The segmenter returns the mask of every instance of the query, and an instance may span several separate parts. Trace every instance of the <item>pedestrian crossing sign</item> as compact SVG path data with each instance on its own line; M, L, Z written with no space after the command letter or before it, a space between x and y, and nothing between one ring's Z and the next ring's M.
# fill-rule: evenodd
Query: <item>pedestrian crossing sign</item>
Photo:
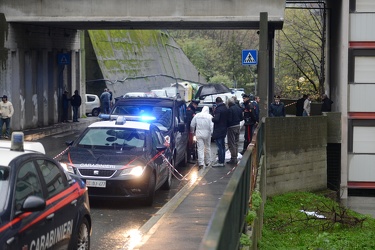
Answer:
M257 57L257 50L242 50L242 65L257 65L258 62Z
M71 60L70 55L71 54L65 53L59 53L57 56L59 66L60 65L70 65Z

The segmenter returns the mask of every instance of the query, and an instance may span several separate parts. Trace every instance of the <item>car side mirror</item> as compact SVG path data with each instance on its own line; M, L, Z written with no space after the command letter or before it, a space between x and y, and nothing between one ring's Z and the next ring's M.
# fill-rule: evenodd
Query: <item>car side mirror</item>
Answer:
M185 123L179 123L177 128L179 133L180 131L181 133L185 132Z
M40 197L32 195L27 197L22 206L22 211L27 212L31 212L40 211L46 208L46 203L44 199Z
M156 148L157 150L159 152L163 151L167 149L167 146L165 145L160 144L159 146L158 144Z
M67 146L71 146L72 145L74 141L66 141L65 144Z

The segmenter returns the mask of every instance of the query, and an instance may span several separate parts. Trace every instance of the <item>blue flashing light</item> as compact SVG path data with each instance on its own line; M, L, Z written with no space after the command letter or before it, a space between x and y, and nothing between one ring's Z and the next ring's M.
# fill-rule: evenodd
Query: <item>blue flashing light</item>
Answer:
M118 116L118 115L103 114L99 114L99 115L98 117L104 120L117 120Z
M152 116L141 116L141 120L144 121L151 121L156 120L156 118Z
M98 117L102 119L109 120L110 119L110 115L108 114L99 114L99 116Z

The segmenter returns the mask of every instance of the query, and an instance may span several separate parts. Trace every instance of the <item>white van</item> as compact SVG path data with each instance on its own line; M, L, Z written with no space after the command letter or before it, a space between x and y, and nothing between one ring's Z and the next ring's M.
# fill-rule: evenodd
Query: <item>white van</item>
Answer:
M98 116L100 112L100 100L98 96L93 94L86 94L85 97L85 105L86 109L85 111L86 115L90 114L93 116Z

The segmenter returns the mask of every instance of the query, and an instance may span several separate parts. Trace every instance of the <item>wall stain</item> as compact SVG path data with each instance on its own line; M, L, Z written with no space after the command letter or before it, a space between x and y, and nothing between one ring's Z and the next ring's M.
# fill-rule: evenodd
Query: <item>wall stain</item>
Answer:
M0 61L2 69L6 70L6 63L8 55L8 49L5 48L5 40L7 39L8 35L8 25L6 21L5 16L3 13L0 13Z

